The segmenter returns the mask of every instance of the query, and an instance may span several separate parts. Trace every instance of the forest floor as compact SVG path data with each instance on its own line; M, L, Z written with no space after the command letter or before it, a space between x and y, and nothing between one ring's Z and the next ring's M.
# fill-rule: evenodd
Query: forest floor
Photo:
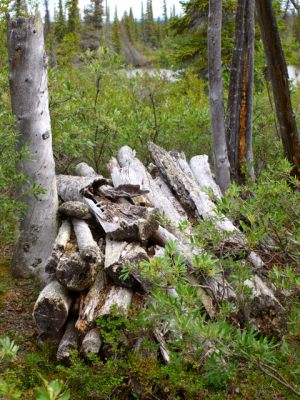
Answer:
M0 337L7 336L19 346L17 361L14 363L15 369L13 373L15 378L19 383L22 393L22 399L30 399L34 398L34 387L41 386L41 375L47 379L62 379L61 375L56 369L55 354L51 348L47 348L42 351L37 347L37 334L32 314L34 304L39 294L40 286L37 280L33 280L15 279L11 277L9 269L11 259L12 249L11 245L4 247L0 247ZM250 400L254 399L269 400L294 400L298 398L285 391L275 382L270 380L258 371L252 371L246 370L240 372L234 381L229 385L225 391L218 392L204 390L203 398L214 400ZM76 393L71 390L74 399L93 398L91 397L80 397L80 391ZM291 366L283 366L283 369L288 368L295 367L292 362ZM9 399L0 396L0 399ZM12 399L15 397L8 397Z
M11 277L9 270L9 266L11 259L11 246L8 246L0 248L0 335L8 336L16 341L20 347L19 354L29 353L36 350L36 332L34 322L32 316L33 307L39 291L39 285L37 281L20 279L17 280Z

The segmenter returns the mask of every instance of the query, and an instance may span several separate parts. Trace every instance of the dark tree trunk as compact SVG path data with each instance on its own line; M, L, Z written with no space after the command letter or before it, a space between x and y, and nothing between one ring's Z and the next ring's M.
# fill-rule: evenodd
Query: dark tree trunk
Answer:
M281 137L282 139L286 158L294 165L293 174L300 178L300 139L296 124L296 121L291 102L289 86L288 73L285 59L281 44L279 33L273 9L271 0L257 0L256 3L257 16L260 27L261 35L265 50L266 57L271 79L273 90L277 117L279 124Z
M221 39L222 17L222 0L210 0L209 5L208 41L208 59L209 79L210 97L211 121L213 144L213 152L216 176L216 180L222 191L224 193L230 185L230 166L228 158L225 134L223 103L223 90L222 75L221 52Z
M246 164L248 168L248 173L253 179L254 177L252 143L252 121L253 99L253 82L254 60L254 0L239 0L237 7L236 21L235 44L233 52L228 100L226 123L226 131L228 151L232 178L239 183L243 183L245 177L242 168Z

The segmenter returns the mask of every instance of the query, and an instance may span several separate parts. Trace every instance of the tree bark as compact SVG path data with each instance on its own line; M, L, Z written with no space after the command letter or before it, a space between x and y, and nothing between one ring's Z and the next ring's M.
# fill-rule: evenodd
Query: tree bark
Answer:
M134 150L127 146L123 146L119 151L118 156L119 163L116 159L112 159L108 164L108 168L110 171L114 185L117 186L121 184L127 184L131 182L132 184L139 185L142 190L146 190L148 192L141 198L135 198L134 201L139 202L155 207L161 212L168 223L168 229L180 239L184 240L184 235L178 230L177 226L180 222L184 222L188 219L187 215L181 215L173 205L171 200L165 196L159 186L147 171L145 167L140 160L136 158Z
M49 283L41 292L34 306L33 314L39 333L42 334L46 338L51 338L57 336L66 322L72 301L70 294L60 283L54 280Z
M75 320L71 318L67 324L65 332L62 338L58 348L57 355L57 360L60 362L67 362L71 355L71 352L78 349L79 341L79 337L78 332L75 327Z
M216 176L216 180L223 193L227 190L230 185L230 166L228 158L224 123L223 100L222 66L221 57L221 39L222 17L222 0L209 0L209 6L208 29L208 65L209 77L210 99L212 137L214 161Z
M262 40L264 45L265 53L272 84L278 122L279 123L281 138L283 143L285 155L289 162L294 165L292 173L300 179L300 140L299 133L297 129L296 121L291 102L289 86L289 78L285 59L281 44L279 33L274 12L272 6L271 0L256 0L256 6L257 16L260 28Z
M121 204L114 201L120 198L125 197L131 198L143 193L134 185L120 186L116 188L109 186L109 181L101 177L83 177L58 175L57 179L59 196L65 201L80 201L87 205L99 224L107 235L116 240L146 241L157 227L156 217L157 211L153 209L137 206L130 204Z
M92 216L87 205L82 203L83 202L75 201L68 201L66 202L65 202L59 206L58 211L59 213L69 217L86 220L91 218Z
M17 151L21 151L27 145L29 150L29 156L20 160L17 166L17 171L27 176L27 180L19 189L18 194L19 200L23 201L27 207L25 215L21 220L20 229L20 235L15 249L11 267L12 274L17 277L30 277L39 271L43 274L46 261L50 255L57 231L56 213L58 204L55 175L55 168L52 150L52 140L48 101L47 74L47 59L44 48L43 24L38 11L34 17L10 19L8 16L7 27L9 66L9 77L12 109L17 121L17 129L20 134L17 144ZM33 194L31 188L33 184L43 193Z
M94 263L103 264L104 260L104 257L100 250L99 246L94 239L91 231L88 225L85 221L73 218L72 222L77 240L78 248L79 248L79 252L83 260Z
M45 270L46 274L51 278L55 274L57 266L61 257L62 257L64 251L70 239L71 235L71 225L69 221L65 220L66 221L63 221L60 228L56 239L54 243L53 249L51 255L48 259L46 263Z
M70 290L78 292L85 290L90 288L94 282L97 274L101 266L101 260L89 261L84 260L79 254L78 251L61 257L56 269L56 277L59 282L65 287Z
M253 157L252 144L252 122L253 100L254 54L254 0L239 0L237 6L236 23L235 44L233 52L227 110L226 123L226 133L229 159L231 168L231 176L239 184L243 183L245 179L245 175L243 171L243 166L247 165L247 173L254 179Z
M102 342L100 336L100 330L97 328L93 328L86 334L82 342L80 353L87 359L89 354L98 354L100 350Z
M142 278L142 277L139 273L138 264L143 261L150 260L145 250L141 247L139 243L132 243L112 241L108 238L106 239L105 260L105 271L111 278L115 284L125 287L132 288L138 286L146 292L148 292L152 283ZM122 273L126 267L130 267L130 274L126 279L122 278ZM135 268L132 267L136 264Z
M216 183L212 174L210 168L208 161L208 155L198 155L200 156L195 156L191 159L189 164L194 176L194 177L198 184L201 190L205 191L206 190L211 190L216 199L219 200L222 198L222 193L219 187Z
M76 323L76 328L82 333L87 333L87 331L95 326L95 321L97 317L97 311L99 307L103 304L105 294L104 292L106 284L105 274L102 268L98 273L94 283L86 295L82 299L80 306L79 317Z

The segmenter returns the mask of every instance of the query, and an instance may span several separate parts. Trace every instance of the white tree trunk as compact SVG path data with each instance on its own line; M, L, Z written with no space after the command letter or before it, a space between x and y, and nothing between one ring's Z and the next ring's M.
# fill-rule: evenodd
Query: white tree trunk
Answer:
M52 140L48 101L47 74L47 59L44 48L43 26L40 14L37 12L35 17L8 19L7 26L9 62L9 77L12 109L17 121L17 129L20 134L17 145L17 150L20 151L24 146L28 146L29 156L20 160L17 167L19 172L24 174L29 178L19 189L19 197L27 206L26 212L20 224L20 234L14 253L11 270L15 277L30 277L39 271L43 272L46 261L50 255L57 231L57 224L56 217L58 202L55 175L55 168L52 150ZM30 188L33 184L44 192L37 195L31 194Z

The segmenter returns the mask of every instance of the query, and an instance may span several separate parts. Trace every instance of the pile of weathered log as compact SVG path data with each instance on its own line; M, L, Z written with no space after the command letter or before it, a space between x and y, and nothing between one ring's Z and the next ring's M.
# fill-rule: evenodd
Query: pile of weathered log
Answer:
M99 175L84 162L75 167L77 176L57 175L58 192L62 202L59 208L60 228L51 256L46 265L47 283L37 299L33 313L41 341L53 338L60 338L57 356L58 360L67 359L72 349L79 349L84 356L90 352L98 354L101 347L101 334L95 322L98 318L110 315L112 308L126 315L133 302L137 292L149 300L152 282L141 275L138 263L161 255L167 243L173 240L179 254L183 257L188 268L190 284L197 287L199 306L205 310L207 318L214 319L222 302L226 301L240 305L240 296L228 282L230 269L215 277L204 273L195 276L195 257L204 250L192 244L193 224L198 221L207 220L212 222L223 238L219 248L233 257L244 253L246 262L252 266L252 276L243 283L253 291L240 310L236 307L235 321L241 326L250 321L265 335L282 335L286 324L286 312L275 295L276 290L267 280L265 266L259 255L250 249L242 232L226 217L218 213L215 202L223 197L213 178L207 156L196 156L188 163L183 153L169 152L152 143L148 146L154 162L147 169L137 157L134 151L127 146L120 149L117 159L113 158L108 163L111 180ZM164 337L164 330L157 328L153 332L164 360L169 361L168 347ZM130 273L124 275L124 271L130 264ZM185 229L179 229L179 225L184 222ZM165 288L175 295L175 289Z

